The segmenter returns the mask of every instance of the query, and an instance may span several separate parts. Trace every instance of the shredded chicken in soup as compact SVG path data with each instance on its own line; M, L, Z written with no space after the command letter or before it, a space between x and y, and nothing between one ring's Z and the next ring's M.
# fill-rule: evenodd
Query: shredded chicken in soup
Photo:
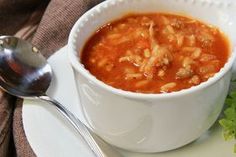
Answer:
M219 29L194 19L178 15L159 13L152 13L150 14L134 14L125 16L117 20L107 24L102 27L93 34L84 47L81 56L81 61L87 70L98 79L111 86L123 90L142 93L163 93L177 91L195 86L207 80L215 75L224 65L227 61L230 49L229 44L227 39Z

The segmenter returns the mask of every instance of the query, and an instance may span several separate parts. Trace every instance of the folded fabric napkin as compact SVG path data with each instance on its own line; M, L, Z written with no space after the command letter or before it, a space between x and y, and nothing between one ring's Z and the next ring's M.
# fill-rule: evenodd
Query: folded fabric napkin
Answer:
M0 35L14 35L24 39L29 40L38 47L45 57L49 57L51 55L57 50L65 45L66 45L70 30L77 19L87 10L91 7L102 1L103 0L39 0L0 0ZM29 144L24 134L22 119L22 100L9 95L0 90L0 156L3 157L16 155L22 157L29 157L36 156Z

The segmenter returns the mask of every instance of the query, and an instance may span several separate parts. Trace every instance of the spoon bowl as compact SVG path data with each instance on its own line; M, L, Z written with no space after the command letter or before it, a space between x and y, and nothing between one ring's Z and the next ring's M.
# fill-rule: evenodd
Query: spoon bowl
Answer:
M15 37L5 36L1 36L0 39L0 79L2 88L3 88L11 94L20 97L32 97L37 96L44 95L50 84L52 77L52 70L47 61L44 57L40 54L38 49L27 42L23 40L19 40L19 39Z

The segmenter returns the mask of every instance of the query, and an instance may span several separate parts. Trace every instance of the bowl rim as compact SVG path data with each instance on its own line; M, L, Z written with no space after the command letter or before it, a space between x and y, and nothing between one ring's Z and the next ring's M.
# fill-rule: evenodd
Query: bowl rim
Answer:
M96 11L97 7L99 7L111 1L107 0L90 9L77 20L69 34L68 47L68 55L69 61L74 69L82 75L92 83L103 89L116 95L122 96L127 98L140 99L148 100L151 99L164 99L175 98L181 96L183 96L194 93L194 92L198 92L216 83L230 71L236 59L236 52L235 47L232 43L229 38L227 38L229 42L230 50L231 48L230 54L227 61L223 67L215 75L204 82L202 82L198 85L185 89L168 93L139 93L128 91L127 91L110 86L99 80L94 76L87 70L85 69L83 65L79 62L77 52L74 48L75 42L76 42L78 38L76 39L77 35L77 31L80 24L92 13Z

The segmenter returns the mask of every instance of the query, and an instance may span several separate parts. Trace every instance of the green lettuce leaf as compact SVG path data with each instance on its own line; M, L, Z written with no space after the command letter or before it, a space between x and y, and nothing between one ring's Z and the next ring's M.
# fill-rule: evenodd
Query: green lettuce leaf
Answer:
M225 102L226 106L225 110L224 111L224 116L219 122L220 124L223 128L223 133L225 140L235 140L236 138L236 91L232 91L228 96ZM234 146L234 151L236 154L236 143Z

